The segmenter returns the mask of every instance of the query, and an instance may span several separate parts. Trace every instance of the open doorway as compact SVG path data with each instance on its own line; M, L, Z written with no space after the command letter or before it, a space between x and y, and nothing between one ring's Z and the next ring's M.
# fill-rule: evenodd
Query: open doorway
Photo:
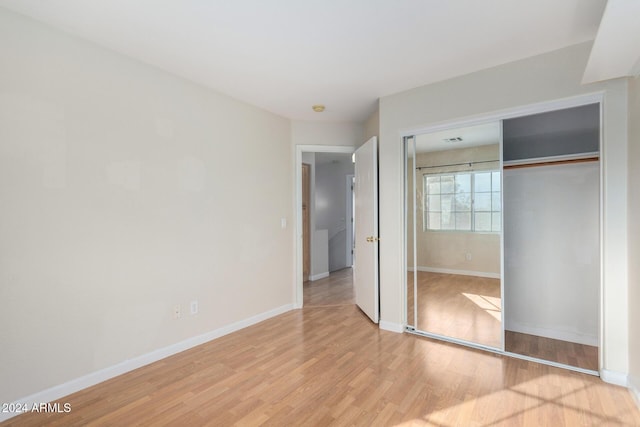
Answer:
M304 152L302 156L302 173L303 249L303 295L304 306L315 305L349 305L354 303L352 277L351 236L353 223L351 202L352 192L351 186L346 187L344 183L353 179L354 166L350 153Z
M351 249L352 241L352 219L348 212L353 212L345 182L354 174L352 159L353 147L335 146L296 146L296 212L297 222L296 269L296 306L315 305L353 304L353 282ZM308 200L306 207L308 214L308 223L305 220L305 193L303 179L305 173L303 164L308 165ZM308 275L305 270L305 261L309 258ZM305 229L308 225L308 245L305 237Z

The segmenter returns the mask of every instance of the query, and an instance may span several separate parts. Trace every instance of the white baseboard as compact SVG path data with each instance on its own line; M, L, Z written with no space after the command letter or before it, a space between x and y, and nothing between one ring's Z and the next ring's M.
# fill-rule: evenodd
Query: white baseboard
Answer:
M379 323L379 328L383 330L389 331L397 333L403 333L405 328L402 324L394 323L395 322L382 321L382 319Z
M629 387L629 382L628 375L623 373L604 369L600 371L600 376L602 380L608 383L625 387Z
M636 404L640 410L640 378L629 375L628 380L628 386Z
M329 277L330 273L328 272L324 272L322 273L316 274L314 275L310 275L309 278L310 281L314 281L328 277Z
M554 329L550 329L520 324L509 320L505 326L505 330L543 337L570 342L597 347L599 343L598 337L590 335L566 331Z
M13 404L26 404L31 407L35 404L54 401L86 388L165 358L250 326L293 309L293 304L287 304L251 317L222 327L204 334L192 337L177 343L153 351L86 375L17 400ZM0 413L0 422L19 415L19 413Z
M418 266L416 270L423 272L428 272L448 274L452 274L470 276L489 278L500 279L500 273L486 272L463 270L441 268L421 266ZM407 271L414 271L414 267L409 267Z

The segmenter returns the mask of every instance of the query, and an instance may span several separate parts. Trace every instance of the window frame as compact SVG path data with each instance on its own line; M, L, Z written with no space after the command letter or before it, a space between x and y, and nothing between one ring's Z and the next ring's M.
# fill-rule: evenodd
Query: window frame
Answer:
M449 172L425 173L422 176L423 193L422 210L423 217L422 226L424 232L453 232L498 234L502 232L502 175L500 169L487 169L485 170L459 171ZM469 213L469 228L458 228L457 220L454 223L454 228L442 228L442 221L439 228L432 228L430 222L430 213L440 213L444 212L441 205L439 210L429 210L429 196L435 196L450 195L453 199L450 203L456 207L457 194L466 194L463 192L457 192L456 183L458 175L469 175L470 189L468 195L470 199L469 204L469 210L448 210L449 215L453 215ZM454 189L453 193L443 193L441 192L430 194L427 180L431 177L452 177L454 184ZM489 187L490 191L476 191L476 174L489 174L490 178ZM488 194L490 202L490 210L476 210L476 194ZM478 229L476 221L476 213L489 213L489 218L490 229ZM494 209L494 197L497 195L499 202L499 210ZM499 179L498 190L494 190L494 178L496 175ZM493 220L497 213L499 215L497 221Z

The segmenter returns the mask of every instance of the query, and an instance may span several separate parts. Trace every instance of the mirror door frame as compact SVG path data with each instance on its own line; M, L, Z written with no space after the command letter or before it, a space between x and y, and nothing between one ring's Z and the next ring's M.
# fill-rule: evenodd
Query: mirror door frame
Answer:
M425 132L420 132L402 137L404 158L403 162L404 178L404 213L403 218L404 228L404 252L403 256L405 269L403 273L404 287L404 305L405 309L404 320L408 331L422 335L450 342L497 353L505 353L504 290L504 235L503 231L504 219L501 214L500 249L500 297L501 301L500 320L500 345L496 347L476 342L421 330L418 329L418 316L416 308L418 299L416 284L417 280L417 267L416 256L417 248L416 219L417 207L413 202L413 220L414 287L414 320L416 324L412 328L408 326L408 307L406 291L407 287L407 234L411 228L407 221L407 212L408 202L407 185L408 181L407 176L408 168L407 155L408 151L407 142L411 139L414 145L413 195L415 200L417 177L415 170L415 162L417 158L416 141L417 136L446 130L466 128L484 124L499 123L499 138L498 143L499 169L502 184L503 164L503 142L502 119L498 120L485 120L471 124L467 124L463 122L456 122L447 127ZM500 191L501 205L503 205L503 192Z
M604 155L603 110L604 92L600 91L589 94L537 103L472 116L464 117L401 131L399 135L403 148L404 158L402 164L404 190L403 219L402 253L403 277L402 295L404 311L403 316L405 329L410 332L437 339L512 357L593 375L600 375L603 369L604 329L603 315L604 309L603 301L604 289L604 170ZM600 111L599 146L600 151L599 174L599 199L600 203L599 220L600 254L600 274L598 316L599 329L598 344L598 372L594 371L505 351L505 314L508 310L504 303L504 233L502 232L500 241L501 253L501 312L502 326L501 348L490 347L480 344L440 335L421 332L407 326L407 235L408 227L406 213L407 204L406 195L406 151L405 142L407 138L419 135L495 122L500 122L500 162L501 178L503 174L502 153L503 149L502 124L503 120L598 103ZM501 200L504 206L503 194L501 191ZM504 225L504 217L501 217L502 225Z

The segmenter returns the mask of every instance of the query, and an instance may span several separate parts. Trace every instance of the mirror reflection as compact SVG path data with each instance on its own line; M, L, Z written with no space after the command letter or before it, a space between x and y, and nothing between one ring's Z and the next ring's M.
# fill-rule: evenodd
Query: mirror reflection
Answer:
M500 159L500 123L490 123L471 127L452 129L440 132L419 135L406 140L407 250L407 322L419 331L435 334L497 348L502 346L501 243L502 205Z

